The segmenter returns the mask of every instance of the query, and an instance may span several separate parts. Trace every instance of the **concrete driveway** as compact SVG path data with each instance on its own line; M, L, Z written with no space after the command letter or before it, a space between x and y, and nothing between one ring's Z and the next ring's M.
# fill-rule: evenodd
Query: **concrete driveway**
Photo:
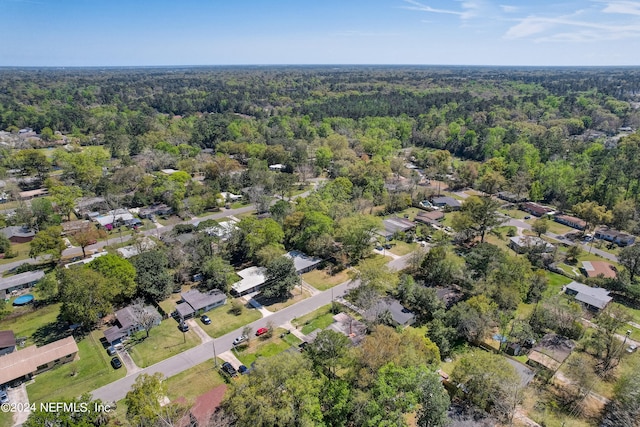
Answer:
M18 412L14 412L13 417L13 426L20 426L26 421L29 416L31 412L29 406L29 400L28 395L26 390L26 386L24 383L19 386L7 389L7 393L9 398L9 402L13 404L19 404L19 408L24 410Z

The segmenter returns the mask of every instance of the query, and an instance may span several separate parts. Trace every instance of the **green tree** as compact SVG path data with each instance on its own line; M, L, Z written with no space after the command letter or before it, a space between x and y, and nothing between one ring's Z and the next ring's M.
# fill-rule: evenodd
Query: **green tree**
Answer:
M628 246L622 249L618 257L619 263L624 266L627 271L629 275L630 282L633 283L635 278L640 274L640 245L634 245L632 246Z
M580 203L573 206L573 210L577 216L583 219L586 223L585 230L590 230L599 224L610 223L612 219L612 215L610 211L607 210L605 206L600 205L594 201L589 201Z
M86 247L97 242L98 238L105 236L103 231L102 234L93 223L88 223L81 228L74 232L72 236L76 242L81 248L83 252L83 258L87 257L86 256Z
M322 388L322 381L315 376L311 368L311 363L299 353L284 352L268 359L258 359L250 375L243 376L238 380L232 382L222 404L223 409L235 417L238 425L262 427L273 426L311 426L320 425L322 421L322 415L319 395Z
M636 359L632 368L625 371L615 385L614 392L614 398L606 405L604 416L601 422L601 427L635 427L640 417L640 370Z
M71 220L71 214L75 206L77 199L82 196L82 191L79 187L73 186L66 186L49 179L46 184L50 194L55 202L58 209L63 215L67 216L67 220Z
M132 298L136 292L136 270L132 264L128 260L113 254L107 254L95 259L86 266L100 273L110 281L115 293L118 302L123 303Z
M34 237L30 244L30 251L29 253L30 257L34 258L39 255L50 255L55 260L60 259L62 251L65 249L65 245L61 235L63 229L59 226L52 226L38 232Z
M374 235L376 230L381 229L381 221L377 218L367 215L361 215L359 216L353 216L342 219L338 224L338 228L336 236L338 241L342 243L342 248L345 254L348 258L350 262L355 262L363 258L369 254L372 246L371 239Z
M167 271L168 260L164 252L155 250L144 252L132 258L132 263L136 271L136 280L138 292L142 295L156 301L161 301L170 295L173 287L173 283Z
M18 168L28 173L29 175L36 174L41 181L45 180L51 168L51 162L43 152L35 149L25 149L17 152L15 157L15 161Z
M261 290L261 295L267 298L287 299L294 287L300 284L300 278L297 273L292 259L285 256L277 258L268 264L266 268L266 281Z
M228 262L218 256L214 256L203 263L202 268L203 281L202 285L206 290L218 289L224 292L228 292L230 283L230 277L233 272L233 269Z
M539 237L547 232L549 228L549 224L547 219L541 218L537 219L536 219L532 225L532 231L534 231L537 235Z
M317 334L316 338L305 350L305 355L310 358L314 366L320 367L328 377L336 377L336 373L339 368L348 364L348 352L350 341L344 334L336 332L330 329L325 329Z
M91 329L98 323L101 317L111 312L115 293L110 281L98 272L85 267L71 269L60 269L58 273L59 285L59 299L62 303L60 314L63 319L71 323L81 324L85 329Z
M167 386L163 374L159 373L152 374L154 375L144 374L138 376L130 391L126 395L124 400L127 407L126 416L131 425L152 427L159 426L174 425L184 417L187 412L187 408L183 407L179 404L171 403L167 405L161 405L167 394Z
M471 196L464 201L460 212L455 212L452 222L453 227L456 231L480 236L480 242L483 243L486 232L492 228L500 225L504 222L504 218L498 213L499 202L487 196Z
M458 362L451 375L451 379L454 383L460 385L457 389L457 394L464 399L485 410L489 410L501 401L509 397L511 390L517 386L520 379L514 367L510 365L504 357L481 350L475 350L464 355Z

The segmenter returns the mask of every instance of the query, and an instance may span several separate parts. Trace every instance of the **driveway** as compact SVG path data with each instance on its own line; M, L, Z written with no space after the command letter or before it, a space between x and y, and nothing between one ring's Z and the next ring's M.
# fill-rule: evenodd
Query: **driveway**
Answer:
M212 359L214 350L219 354L229 351L232 347L233 339L242 333L244 326L208 343L204 343L144 369L133 375L129 375L93 391L92 394L94 399L100 399L108 403L122 399L131 388L137 376L143 373L149 374L160 373L167 377L171 377L189 368ZM271 322L275 325L282 325L294 318L299 317L327 304L331 303L332 299L343 295L352 287L357 286L357 282L348 281L336 286L272 314L266 318L259 319L247 325L253 330L263 327L267 327L267 323Z
M127 371L127 375L131 375L139 372L142 368L138 367L135 363L126 349L121 349L117 353L124 365Z
M191 318L193 319L189 319L185 322L189 325L189 328L196 333L200 339L202 343L206 343L212 341L212 339L202 328L196 320L197 319Z
M21 404L23 410L18 412L14 412L13 417L13 426L20 426L26 421L30 414L29 401L28 395L26 389L26 384L22 383L21 385L17 387L9 388L7 391L10 403Z

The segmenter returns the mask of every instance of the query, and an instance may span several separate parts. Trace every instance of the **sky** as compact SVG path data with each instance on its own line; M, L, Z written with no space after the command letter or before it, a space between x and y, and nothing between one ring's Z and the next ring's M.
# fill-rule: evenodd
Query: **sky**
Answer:
M640 66L640 1L620 0L0 0L0 66L136 66L286 64L394 64L540 66Z

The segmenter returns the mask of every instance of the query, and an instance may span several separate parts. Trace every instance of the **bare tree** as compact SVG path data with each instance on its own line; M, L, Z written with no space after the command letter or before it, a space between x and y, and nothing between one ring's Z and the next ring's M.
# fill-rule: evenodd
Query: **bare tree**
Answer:
M161 319L158 314L149 310L145 307L142 299L137 299L132 306L134 321L141 326L142 326L146 333L146 336L148 339L150 330L154 327L158 325Z
M263 213L268 211L269 207L270 199L266 192L264 187L260 186L254 186L249 189L248 193L250 201L255 205L258 213Z

